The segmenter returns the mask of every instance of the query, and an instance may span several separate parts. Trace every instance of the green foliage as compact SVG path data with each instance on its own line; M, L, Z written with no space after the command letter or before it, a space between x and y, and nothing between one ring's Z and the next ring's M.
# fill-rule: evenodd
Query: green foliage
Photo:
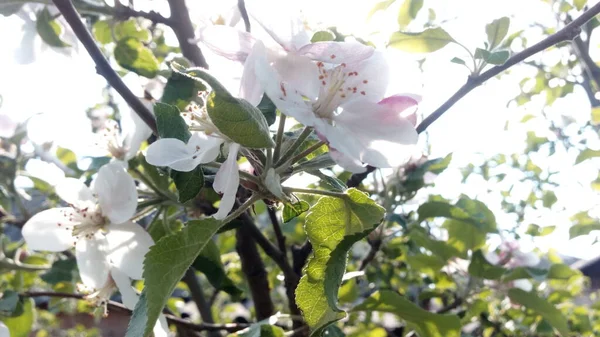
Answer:
M265 93L262 98L258 106L257 107L263 114L267 122L268 126L273 125L276 119L276 113L277 109L275 105Z
M390 36L389 46L408 52L415 53L428 53L436 51L444 47L449 43L456 42L446 31L439 27L437 28L431 28L419 33L397 32L393 33L391 37Z
M215 126L225 135L235 142L250 148L269 148L274 147L274 142L271 137L268 124L262 112L245 100L233 97L214 77L200 68L184 69L176 64L172 64L172 70L195 80L206 82L212 89L207 101L207 112Z
M0 300L0 315L12 317L16 316L20 316L23 312L23 308L20 302L19 294L11 289L4 291Z
M301 200L293 204L288 204L287 202L284 206L282 213L283 222L286 223L297 217L303 213L309 210L310 206L307 202Z
M136 20L134 19L129 19L129 20L118 22L114 25L114 36L116 41L120 41L126 38L133 38L141 42L145 42L150 39L150 35L148 30L140 28Z
M6 317L2 319L3 323L9 328L10 334L11 337L28 337L33 327L35 320L35 303L33 299L29 298L24 299L23 306L23 311L21 315L14 317Z
M508 59L510 55L509 51L505 50L501 50L493 52L488 51L483 49L477 48L474 56L476 60L477 59L483 59L486 63L496 65L501 65L505 63Z
M144 300L140 299L136 306L127 331L127 337L133 337L148 336L176 285L196 258L202 251L223 223L212 218L189 221L183 229L176 233L162 238L154 245L146 255L143 275L145 281Z
M367 19L370 19L376 12L385 10L395 2L397 0L386 0L379 2L372 8L367 17Z
M580 152L576 159L575 164L578 164L589 159L600 157L600 150L594 150L587 148L586 149Z
M522 305L526 308L531 310L542 317L555 328L558 333L562 336L570 336L569 331L568 322L561 312L545 300L530 292L527 292L517 288L509 289L508 295L511 301Z
M404 29L414 19L415 19L418 13L421 9L423 5L423 0L404 0L400 8L398 16L398 22L400 29Z
M103 44L107 44L113 41L111 27L111 20L98 20L93 24L92 30L94 37L99 43Z
M47 272L45 274L41 275L41 279L50 284L56 284L60 282L72 282L78 279L79 275L77 267L76 259L66 259L64 260L58 260L53 263L51 269Z
M182 203L188 202L196 197L204 185L204 177L202 169L199 165L193 170L189 172L182 172L174 170L170 171L170 175L174 182L178 192L178 201Z
M461 337L461 324L459 318L455 315L442 315L429 312L421 308L394 291L382 290L373 294L361 304L353 309L353 311L375 311L392 313L396 315L407 322L409 328L414 329L420 337Z
M318 31L314 33L311 39L312 44L313 43L318 42L335 41L335 36L332 32L325 30L321 30L323 31Z
M365 194L355 189L349 189L343 198L325 196L321 198L311 209L305 220L305 229L314 251L305 268L304 273L296 290L296 301L303 314L305 320L311 328L313 336L320 336L328 325L344 317L344 312L337 307L337 299L338 291L346 266L347 252L355 242L361 239L377 226L384 216L384 209L378 205Z
M47 7L45 7L37 13L36 27L37 32L44 42L51 46L60 48L69 47L70 45L63 41L60 36L62 33L62 28L59 24L50 13Z
M180 74L176 72L173 72L169 78L165 87L163 95L161 98L161 102L176 106L179 110L183 110L192 102L200 102L201 99L198 97L198 93L207 89L202 83Z
M146 47L137 39L133 37L125 37L118 41L114 51L114 55L117 62L120 66L126 69L148 78L154 78L158 74L159 66L158 61L150 49Z
M236 287L233 281L227 276L221 259L221 255L219 249L214 241L210 240L206 245L198 257L194 261L192 265L196 270L203 273L214 288L225 292L232 296L232 300L237 301L242 293L240 289Z
M487 41L489 45L489 50L492 50L499 46L506 36L510 25L510 19L507 17L504 17L497 19L486 25L485 29L487 37ZM496 63L488 62L494 64Z
M587 212L581 212L574 215L571 219L574 224L569 230L570 238L571 239L582 235L586 235L595 230L600 230L600 222L593 218L591 218Z

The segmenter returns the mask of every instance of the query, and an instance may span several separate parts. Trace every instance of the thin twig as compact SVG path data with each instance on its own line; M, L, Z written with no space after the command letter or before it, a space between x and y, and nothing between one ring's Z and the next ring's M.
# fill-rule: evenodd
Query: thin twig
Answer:
M572 40L578 36L581 31L581 27L600 12L600 3L598 3L582 14L582 15L554 34L516 54L511 57L503 64L492 68L484 72L478 76L472 76L468 78L467 83L463 86L434 112L424 119L422 123L417 126L417 132L421 133L468 93L488 80L517 64L534 55L544 50L561 42Z
M208 323L214 323L214 320L210 306L207 302L197 277L194 270L191 266L186 272L182 280L187 285L190 292L192 298L196 305L198 309L203 322ZM211 331L208 336L214 337L218 337L221 335L216 331Z
M142 102L137 98L125 84L116 72L112 68L109 63L100 50L89 32L85 26L81 18L70 0L53 0L55 5L61 13L96 64L97 73L104 77L107 81L123 98L127 103L151 129L155 135L158 135L155 118Z
M240 14L244 23L246 32L251 32L251 26L247 10L245 6L245 1L243 0L238 0L238 5L237 5L240 12Z
M211 324L207 323L195 324L170 314L164 314L168 322L175 325L180 326L193 331L220 331L235 332L247 328L250 324L235 324L231 323L219 324ZM80 300L85 300L84 294L78 294L55 292L49 292L41 291L39 292L24 292L19 295L23 297L51 297L68 298ZM109 301L108 304L109 309L120 312L131 314L132 311L119 302Z
M286 252L287 250L285 242L285 237L282 231L280 223L278 219L276 209L269 207L267 207L267 211L272 224L279 248L279 250L284 254L282 255L287 256Z
M208 69L208 65L198 45L191 42L195 38L194 29L189 14L188 9L184 0L170 0L168 1L171 12L171 26L179 42L183 56L190 60L194 65Z

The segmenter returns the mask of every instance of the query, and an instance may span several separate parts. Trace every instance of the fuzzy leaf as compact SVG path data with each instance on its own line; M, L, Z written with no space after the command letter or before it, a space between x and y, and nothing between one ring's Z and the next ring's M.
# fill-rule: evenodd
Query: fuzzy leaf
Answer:
M436 51L446 46L447 44L455 41L446 31L439 27L437 28L431 28L419 33L396 32L392 34L389 42L389 46L408 52L415 53L428 53Z
M125 37L117 42L114 52L115 59L120 66L126 69L148 78L154 78L158 74L159 66L158 60L155 57L151 50L147 48L138 40L132 37Z

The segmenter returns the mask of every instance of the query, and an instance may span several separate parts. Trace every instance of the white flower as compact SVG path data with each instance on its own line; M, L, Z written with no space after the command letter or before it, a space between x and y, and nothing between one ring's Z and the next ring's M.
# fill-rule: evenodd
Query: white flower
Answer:
M3 114L0 114L0 138L10 138L14 135L17 128L18 124L14 121L7 115Z
M10 332L8 328L4 323L0 321L0 337L10 337Z
M222 144L227 144L226 149L228 152L227 159L223 163L216 174L213 186L216 192L223 194L218 211L214 216L215 219L222 219L226 217L233 207L239 183L239 168L237 162L237 156L240 148L239 144L229 141L215 132L210 136L200 132L194 132L186 144L180 140L172 138L167 138L159 139L148 147L146 155L146 160L151 164L157 166L166 166L178 171L187 172L191 171L201 164L205 164L215 161L219 155Z
M407 109L416 107L418 102L414 97L398 95L382 100L387 84L388 68L383 56L378 53L363 61L352 63L343 63L332 68L328 67L322 62L314 62L296 57L287 59L285 66L270 62L263 44L259 42L254 45L253 53L256 73L267 95L282 112L294 118L304 125L314 127L321 138L327 140L332 151L332 158L350 172L361 172L363 163L378 167L395 167L405 163L411 158L413 145L417 143L418 135L411 121L403 117ZM293 85L301 77L302 87ZM289 72L295 72L291 77L294 81L290 81Z
M109 273L108 259L116 267L133 279L142 279L142 273L144 256L154 241L143 228L128 220L134 215L137 205L137 193L134 181L119 164L111 163L101 167L91 189L78 180L71 178L66 178L56 186L56 194L70 206L48 209L36 214L23 227L22 234L29 248L34 250L60 252L75 246L77 261L82 281L91 288L99 289ZM99 242L100 239L105 239L106 243Z
M366 59L373 54L374 49L357 42L322 42L312 43L302 21L297 17L293 17L284 12L290 12L283 7L276 9L272 6L281 4L272 1L269 5L268 17L260 18L256 16L266 11L260 9L248 11L253 17L271 37L274 43L269 43L268 59L278 71L285 71L287 80L297 87L303 87L305 70L299 62L290 67L290 62L297 60L306 61L313 60L336 64L356 62ZM255 73L253 57L253 46L259 40L251 34L234 28L221 25L212 25L201 29L198 40L217 54L232 60L244 62L244 71L239 95L255 105L260 102L263 92ZM272 16L274 12L278 13L276 18ZM277 21L274 26L269 23Z

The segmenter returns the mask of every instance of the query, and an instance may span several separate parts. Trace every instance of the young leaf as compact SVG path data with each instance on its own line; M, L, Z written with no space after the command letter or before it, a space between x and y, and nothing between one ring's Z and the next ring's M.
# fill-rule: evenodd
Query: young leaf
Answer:
M231 295L234 300L237 300L242 293L240 289L236 287L232 280L227 276L221 259L221 255L218 247L214 241L210 240L204 248L198 257L194 260L193 264L194 268L205 275L210 283L215 289L224 291Z
M419 337L461 337L461 324L458 316L446 314L444 315L432 313L421 308L394 291L386 290L381 290L373 294L362 303L353 309L353 311L375 311L392 313L396 315L407 322L409 328L415 330Z
M310 206L308 202L300 200L299 202L292 204L285 204L282 212L283 222L286 223L290 221L298 216L303 213L309 210Z
M37 13L36 25L36 29L38 33L44 42L53 47L69 47L70 45L63 41L60 37L62 30L61 26L52 17L47 7L43 7L45 8Z
M332 32L325 30L321 31L318 31L312 36L311 41L313 43L318 42L329 41L333 41L335 40L335 36Z
M158 74L159 66L158 60L155 57L151 50L147 48L138 40L132 37L125 37L117 42L114 52L115 59L120 66L126 69L148 78L154 78Z
M313 336L319 336L327 326L336 321L345 317L345 313L337 307L337 299L338 291L345 270L347 254L353 244L364 237L378 225L383 218L385 211L365 194L355 189L350 189L346 192L347 198L322 197L311 209L305 220L305 230L314 248L314 252L304 270L304 274L296 290L296 299L298 306L302 311L305 320L311 328Z
M195 198L198 194L204 185L204 177L202 169L199 165L193 170L189 172L182 172L174 170L170 170L170 175L173 180L178 191L178 202L184 203Z
M277 109L275 105L269 97L265 94L262 98L258 106L257 107L263 114L269 126L273 124L275 124L274 123L276 119L276 111Z
M93 24L92 30L94 37L99 43L103 44L107 44L113 41L111 29L111 20L98 20Z
M580 152L580 153L577 157L575 163L576 164L578 164L586 160L597 157L600 157L600 150L593 150L588 148Z
M76 261L73 257L72 259L59 260L55 261L52 265L51 269L46 273L41 275L41 279L50 284L56 284L60 282L72 282L79 278L79 274Z
M423 5L423 0L404 0L403 4L401 5L397 21L400 27L400 29L404 29L414 19L415 19L418 13Z
M205 219L189 221L181 231L161 239L154 245L146 255L144 262L144 275L145 285L144 294L145 300L140 299L136 306L126 334L127 337L135 337L148 336L152 331L153 327L175 287L186 271L222 225L222 222L210 217ZM144 311L148 314L143 315Z
M115 24L114 29L114 35L116 40L119 41L125 38L130 38L128 37L134 38L140 41L149 41L150 37L149 31L145 29L141 29L135 19L131 19L126 21L122 21Z
M386 0L384 1L378 2L371 10L368 14L367 16L367 20L370 20L371 18L376 12L380 11L385 10L395 2L397 0Z
M483 232L496 232L496 222L494 214L489 210L485 204L479 201L471 199L463 195L455 205L450 205L449 203L440 201L431 201L423 204L418 208L419 221L434 217L446 217L444 218L459 220L473 225Z
M466 65L465 61L463 59L456 57L453 58L449 61L456 64L465 65Z
M419 33L394 32L390 38L389 46L408 52L415 53L428 53L436 51L446 46L447 44L455 41L446 31L439 27L437 28L431 28Z
M206 88L202 83L180 74L176 72L173 72L169 78L165 87L163 95L161 98L161 102L168 104L177 106L178 110L183 110L188 106L190 102L199 102L198 92L206 90Z
M489 50L492 50L498 46L507 35L510 24L510 19L507 17L501 17L503 18L497 19L486 25L485 31L486 29L487 40L489 44Z
M524 306L524 307L533 311L541 316L556 329L559 334L565 337L570 335L570 333L567 320L561 312L545 300L539 297L534 293L525 291L518 288L513 288L509 290L508 295L511 301L515 302Z
M163 103L156 103L154 106L154 113L156 117L159 136L162 138L175 138L187 143L191 135L188 127L184 119L181 117L179 109L171 105Z
M212 89L207 101L207 112L215 126L225 135L235 142L250 148L271 148L275 145L270 133L268 124L262 112L245 100L233 97L218 80L204 70L199 68L194 68L185 70L179 65L172 63L172 70L190 78L207 83Z

